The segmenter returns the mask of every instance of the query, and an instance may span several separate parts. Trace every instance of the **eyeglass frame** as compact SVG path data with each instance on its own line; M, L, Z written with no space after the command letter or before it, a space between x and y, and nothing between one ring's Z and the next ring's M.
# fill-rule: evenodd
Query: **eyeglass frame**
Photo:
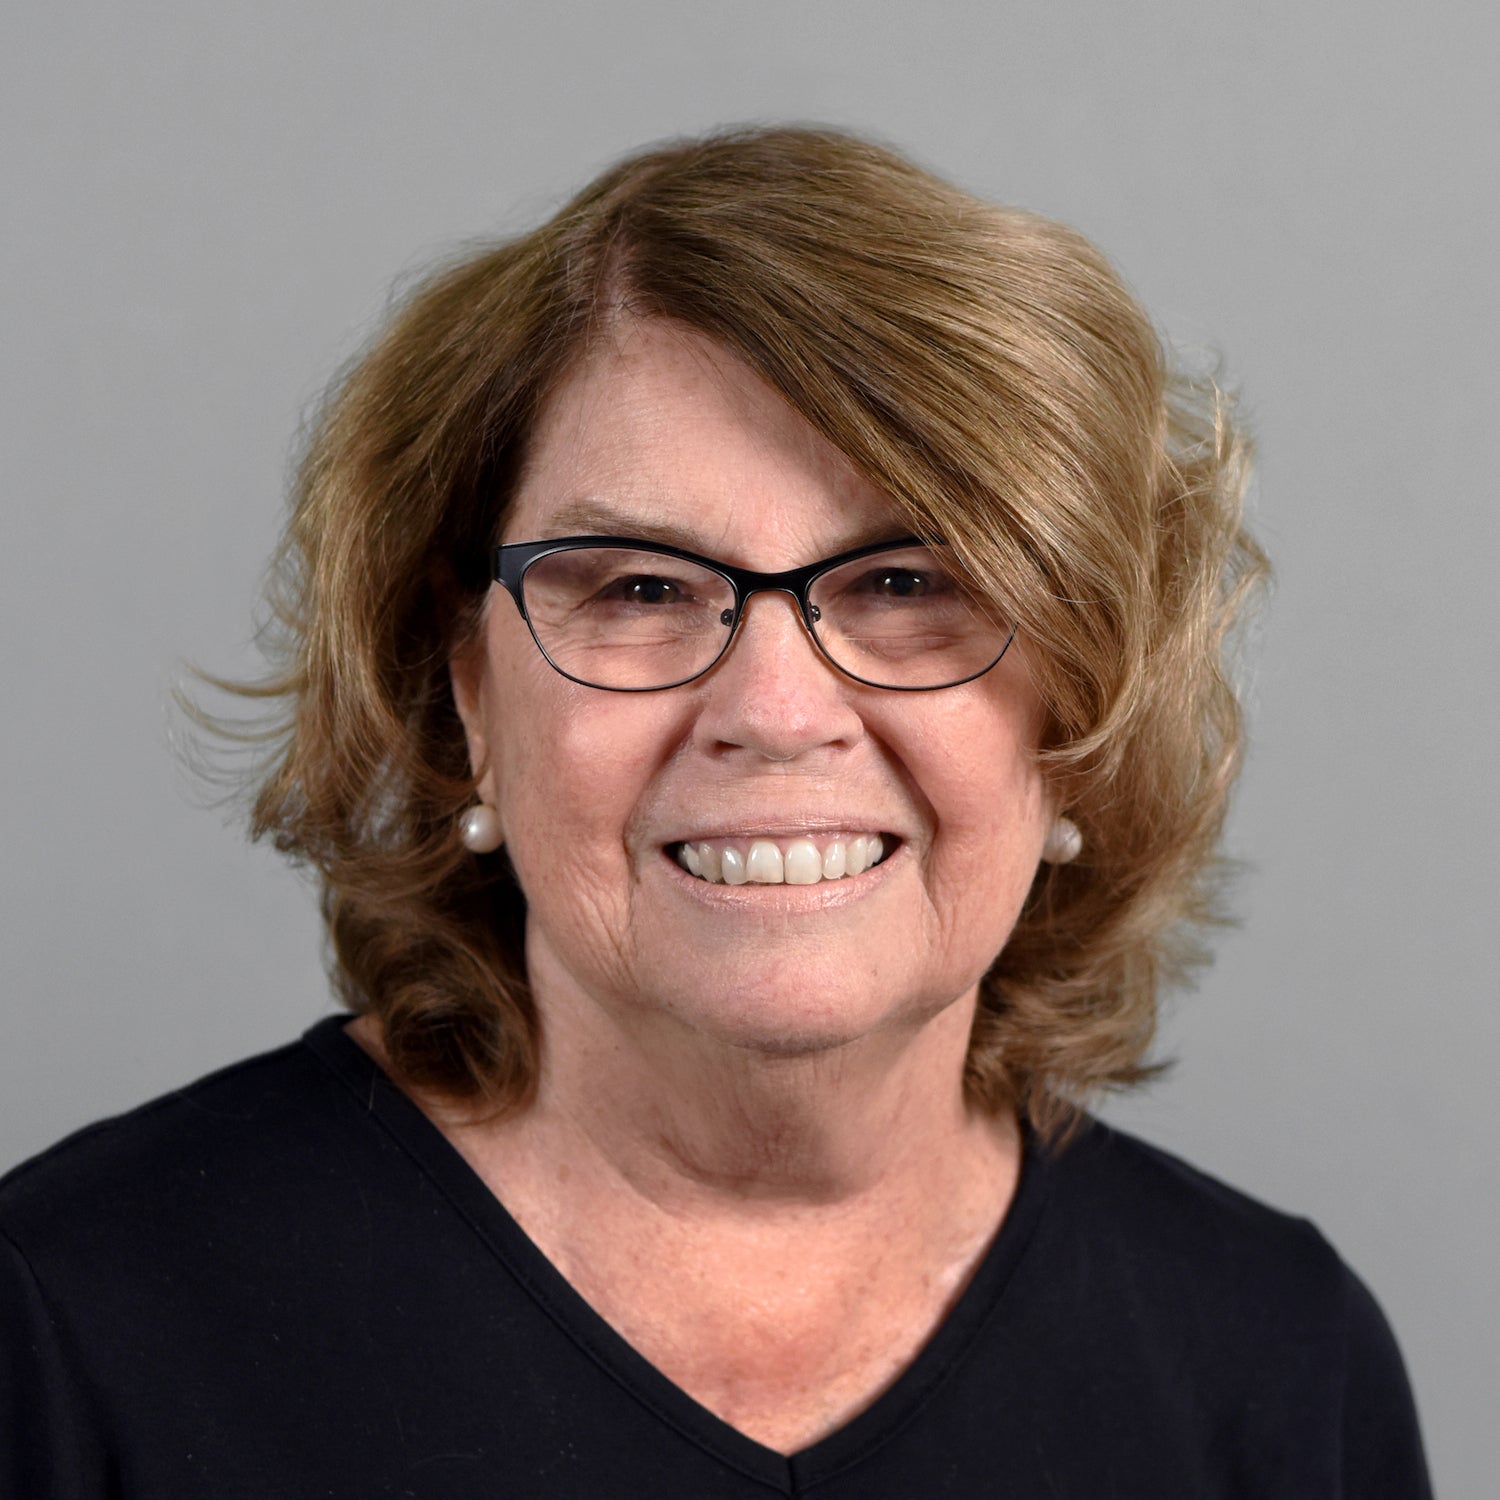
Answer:
M996 656L985 666L954 681L930 686L889 685L864 679L837 662L814 629L822 613L809 597L811 586L826 573L861 558L906 547L930 549L935 545L912 535L864 545L803 566L777 572L764 572L742 568L667 543L626 536L585 535L500 544L491 548L491 577L508 592L543 658L561 677L600 691L633 693L660 692L687 685L713 670L733 646L750 597L759 592L781 592L795 600L802 623L822 658L842 675L865 686L892 692L935 692L966 684L991 671L1006 654L1019 628L1014 622ZM524 604L524 577L531 565L555 553L591 548L645 551L699 566L727 580L734 593L733 611L721 611L720 622L728 630L722 646L702 669L674 682L651 687L613 687L587 681L562 668L546 651Z

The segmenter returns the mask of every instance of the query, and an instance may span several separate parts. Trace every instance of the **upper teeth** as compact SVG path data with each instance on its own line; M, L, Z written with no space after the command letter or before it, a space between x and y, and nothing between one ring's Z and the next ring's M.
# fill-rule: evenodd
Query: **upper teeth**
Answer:
M781 841L765 838L750 840L705 840L680 844L676 856L678 863L692 874L712 883L812 884L859 874L880 861L886 851L880 834L837 835L821 846L808 836Z

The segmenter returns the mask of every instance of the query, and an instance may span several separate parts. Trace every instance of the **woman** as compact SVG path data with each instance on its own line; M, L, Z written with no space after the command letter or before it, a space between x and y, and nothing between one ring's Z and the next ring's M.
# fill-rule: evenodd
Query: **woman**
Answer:
M1238 753L1238 714L1222 665L1224 637L1263 564L1238 524L1245 449L1218 396L1168 373L1150 326L1091 246L1046 220L981 205L883 151L835 133L770 129L655 151L613 168L539 231L455 267L419 291L335 392L306 460L281 567L284 674L266 688L290 709L253 826L320 873L345 1019L54 1149L4 1184L6 1480L26 1496L617 1495L1415 1496L1428 1492L1405 1375L1376 1305L1318 1235L1083 1115L1091 1095L1145 1079L1156 989L1198 956L1184 929L1212 915L1213 854Z

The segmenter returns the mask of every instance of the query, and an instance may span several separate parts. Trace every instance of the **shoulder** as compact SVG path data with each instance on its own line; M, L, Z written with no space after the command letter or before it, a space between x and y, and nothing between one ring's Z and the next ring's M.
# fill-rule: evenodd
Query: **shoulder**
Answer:
M1323 1452L1331 1469L1370 1480L1359 1494L1425 1495L1421 1443L1405 1369L1390 1327L1373 1296L1314 1224L1261 1202L1156 1146L1092 1120L1075 1140L1058 1149L1042 1148L1049 1200L1039 1236L1046 1272L1037 1277L1048 1289L1059 1316L1094 1350L1107 1343L1132 1382L1157 1380L1179 1409L1195 1410L1207 1430L1243 1429L1251 1445L1276 1472L1291 1472L1301 1456Z
M142 1494L222 1494L225 1474L264 1458L266 1432L287 1476L326 1456L327 1424L317 1425L323 1392L338 1390L344 1427L375 1443L373 1404L391 1396L383 1370L365 1364L376 1341L371 1320L382 1309L389 1348L412 1348L410 1306L422 1296L421 1272L448 1261L468 1226L440 1209L411 1155L382 1123L375 1068L330 1018L291 1045L254 1057L70 1137L0 1179L0 1430L12 1425L21 1439L0 1442L0 1495L114 1494L111 1474L141 1473ZM272 1477L256 1493L301 1493Z
M1093 1121L1078 1138L1052 1153L1048 1161L1049 1203L1042 1227L1053 1272L1074 1283L1067 1294L1088 1303L1122 1340L1142 1339L1171 1366L1194 1367L1206 1360L1216 1364L1215 1382L1255 1381L1273 1376L1287 1385L1338 1382L1351 1319L1370 1306L1368 1295L1323 1234L1309 1221L1266 1205L1156 1146Z
M1091 1119L1077 1138L1059 1147L1039 1147L1047 1156L1053 1196L1061 1215L1136 1262L1174 1270L1191 1268L1200 1274L1277 1279L1291 1286L1324 1284L1342 1273L1342 1262L1310 1220L1278 1210L1157 1146Z
M234 1064L118 1116L93 1123L0 1177L0 1232L36 1261L118 1264L134 1247L157 1249L188 1225L199 1238L240 1229L269 1200L316 1191L318 1140L346 1133L355 1102L307 1047L297 1042Z

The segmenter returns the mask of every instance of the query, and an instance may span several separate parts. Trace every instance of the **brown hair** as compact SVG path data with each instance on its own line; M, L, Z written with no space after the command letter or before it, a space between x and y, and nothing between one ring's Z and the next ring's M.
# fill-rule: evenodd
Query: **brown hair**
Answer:
M783 128L728 133L648 151L611 168L538 230L457 262L419 287L333 389L307 448L274 578L276 675L242 692L287 708L253 808L252 830L318 870L338 987L350 1008L378 1015L390 1064L408 1085L505 1108L526 1098L536 1079L539 1028L526 981L523 898L502 855L477 859L463 848L455 827L475 788L448 682L448 659L474 627L522 447L544 399L618 308L691 325L746 361L885 492L918 533L946 539L978 585L1020 620L1049 717L1042 762L1086 843L1077 863L1041 868L1015 931L984 982L966 1072L972 1096L994 1107L1012 1101L1043 1130L1065 1124L1091 1092L1144 1078L1159 985L1202 959L1191 932L1216 915L1216 847L1240 747L1239 709L1224 667L1227 632L1265 563L1239 524L1248 449L1215 385L1172 372L1151 325L1100 254L1079 235L1040 216L980 203L884 149L835 131Z

